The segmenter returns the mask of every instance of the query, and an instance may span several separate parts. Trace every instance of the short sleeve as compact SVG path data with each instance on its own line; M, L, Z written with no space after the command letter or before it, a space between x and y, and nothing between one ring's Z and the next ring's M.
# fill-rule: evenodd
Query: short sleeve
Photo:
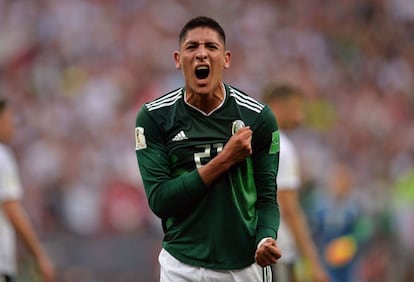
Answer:
M20 181L17 169L17 165L13 156L10 150L3 145L1 145L0 150L0 203L6 200L19 199L22 197L22 190Z
M300 176L298 160L297 153L294 146L288 138L282 133L280 135L280 147L279 168L278 172L277 179L278 190L287 190L298 189L300 185Z

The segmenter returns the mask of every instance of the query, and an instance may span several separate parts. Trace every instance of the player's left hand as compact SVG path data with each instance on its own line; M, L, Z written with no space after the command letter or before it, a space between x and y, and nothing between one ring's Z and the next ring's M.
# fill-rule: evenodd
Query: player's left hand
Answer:
M270 238L266 240L257 248L255 255L255 259L257 264L263 267L276 263L277 261L281 256L281 251L277 245L275 240L271 238Z

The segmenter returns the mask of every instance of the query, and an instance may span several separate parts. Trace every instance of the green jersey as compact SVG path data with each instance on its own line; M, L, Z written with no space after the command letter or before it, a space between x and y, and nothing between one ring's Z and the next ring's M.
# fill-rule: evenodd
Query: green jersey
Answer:
M161 218L164 232L163 247L172 255L183 263L214 269L240 269L252 264L258 242L265 237L276 238L279 222L279 211L276 199L276 179L279 157L279 139L277 123L269 107L259 102L237 89L225 84L225 97L222 104L208 115L185 102L185 88L180 88L144 105L137 115L135 132L137 160L150 207L155 214ZM243 162L233 167L208 188L200 178L197 168L206 164L220 152L241 121L252 129L252 155Z

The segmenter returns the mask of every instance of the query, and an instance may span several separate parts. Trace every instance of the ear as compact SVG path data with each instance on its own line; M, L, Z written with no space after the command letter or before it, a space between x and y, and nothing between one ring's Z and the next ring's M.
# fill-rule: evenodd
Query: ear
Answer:
M175 51L174 54L175 66L177 70L181 69L180 56L180 55L179 51Z
M231 52L229 51L225 51L224 64L224 69L228 69L230 67L231 59Z

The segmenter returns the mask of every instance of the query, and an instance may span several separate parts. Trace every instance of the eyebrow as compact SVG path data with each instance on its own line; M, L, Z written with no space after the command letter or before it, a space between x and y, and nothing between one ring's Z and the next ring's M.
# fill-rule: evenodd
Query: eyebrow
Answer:
M191 41L184 42L183 46L192 45L210 45L219 46L222 45L218 42L214 41L207 41L202 43L196 40L189 40Z

